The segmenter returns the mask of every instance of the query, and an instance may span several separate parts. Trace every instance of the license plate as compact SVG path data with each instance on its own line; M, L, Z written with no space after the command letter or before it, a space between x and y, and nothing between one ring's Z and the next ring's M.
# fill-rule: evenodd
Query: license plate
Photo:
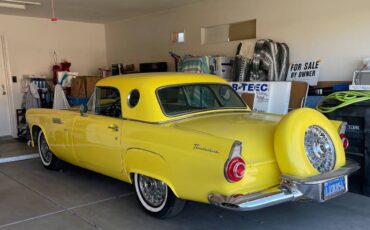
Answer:
M347 182L345 177L341 177L325 182L323 186L323 196L324 200L326 200L347 192Z

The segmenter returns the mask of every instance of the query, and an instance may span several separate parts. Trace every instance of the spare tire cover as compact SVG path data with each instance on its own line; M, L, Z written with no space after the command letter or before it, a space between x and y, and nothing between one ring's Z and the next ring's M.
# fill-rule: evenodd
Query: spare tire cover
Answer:
M288 176L303 178L318 175L320 173L311 163L306 153L304 142L305 142L305 134L310 126L317 126L324 130L331 139L335 150L335 162L334 169L337 169L345 165L345 153L338 132L330 120L316 110L305 108L295 110L284 116L276 128L274 136L274 144L276 159L282 174Z

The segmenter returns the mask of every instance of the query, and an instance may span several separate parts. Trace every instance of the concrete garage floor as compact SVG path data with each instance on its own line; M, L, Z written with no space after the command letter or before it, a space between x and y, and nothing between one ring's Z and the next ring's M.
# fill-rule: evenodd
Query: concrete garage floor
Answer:
M20 140L9 137L4 137L0 138L0 158L4 158L17 156L27 154L37 153L37 149L28 147L25 141L20 141Z
M146 215L137 204L131 185L85 170L70 165L58 172L45 170L37 158L18 162L0 164L0 229L38 229L162 229L279 229L283 230L294 229L324 229L328 230L349 229L369 229L370 221L370 198L350 193L323 204L312 202L303 202L289 203L252 212L237 212L229 211L208 205L191 202L179 216L169 220L157 220Z

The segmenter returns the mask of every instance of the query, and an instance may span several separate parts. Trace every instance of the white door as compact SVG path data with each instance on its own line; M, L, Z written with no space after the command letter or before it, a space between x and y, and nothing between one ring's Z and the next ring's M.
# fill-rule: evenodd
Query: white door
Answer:
M10 136L11 134L11 123L10 114L9 97L9 93L7 85L6 76L5 61L4 56L5 52L3 48L4 46L3 39L4 38L0 36L0 137L3 136Z

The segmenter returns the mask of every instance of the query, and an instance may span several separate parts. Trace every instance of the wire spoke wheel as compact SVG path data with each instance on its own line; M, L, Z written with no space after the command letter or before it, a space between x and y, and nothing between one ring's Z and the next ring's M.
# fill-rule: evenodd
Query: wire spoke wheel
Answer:
M50 148L45 136L45 135L41 130L38 135L38 148L41 161L44 167L51 170L58 170L60 169L62 165L62 161L54 155L54 154Z
M139 189L142 196L147 203L151 206L155 208L157 208L164 204L167 198L167 193L168 195L167 188L168 190L167 186L164 182L145 176L141 175L140 174L138 179L139 185Z
M43 134L41 134L40 141L40 157L46 162L44 163L50 164L53 156L52 157L52 152L50 150L45 138Z
M335 164L335 149L333 143L331 139L324 129L316 125L314 125L309 127L305 133L304 142L305 151L307 156L313 167L321 173L328 172L334 168Z
M154 217L163 219L168 218L175 216L181 212L185 205L185 201L176 197L170 187L164 182L160 180L154 178L139 174L134 173L133 178L134 182L134 186L137 198L141 206L145 211L145 212Z

